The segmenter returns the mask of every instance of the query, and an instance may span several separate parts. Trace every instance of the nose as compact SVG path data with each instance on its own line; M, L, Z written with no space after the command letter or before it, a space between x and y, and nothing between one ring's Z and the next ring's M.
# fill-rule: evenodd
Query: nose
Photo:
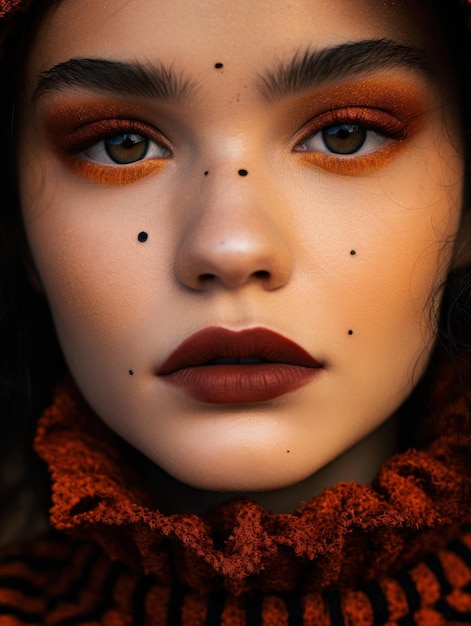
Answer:
M188 210L188 223L183 227L176 255L176 273L178 281L193 290L204 291L218 287L237 289L251 283L257 284L266 290L277 290L289 281L292 271L292 259L286 234L285 218L275 199L271 202L267 199L274 194L267 194L245 179L231 184L209 184L196 195L197 199Z

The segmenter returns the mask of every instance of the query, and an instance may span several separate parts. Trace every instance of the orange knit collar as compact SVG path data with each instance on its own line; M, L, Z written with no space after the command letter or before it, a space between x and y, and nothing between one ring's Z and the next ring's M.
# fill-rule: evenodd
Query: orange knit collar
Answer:
M429 441L422 450L411 449L394 457L384 465L372 487L353 483L340 483L320 494L293 514L270 514L253 501L243 498L219 504L204 515L165 515L152 508L129 461L129 447L89 411L73 384L66 383L57 389L53 404L40 419L36 439L36 450L48 465L52 475L53 504L50 519L57 529L98 542L112 557L155 577L160 584L171 585L180 582L200 592L223 588L236 595L259 590L264 592L319 591L359 585L390 575L416 562L429 552L443 547L457 532L459 525L471 517L471 415L457 377L449 372L436 383L432 407L440 397L440 408L425 419Z

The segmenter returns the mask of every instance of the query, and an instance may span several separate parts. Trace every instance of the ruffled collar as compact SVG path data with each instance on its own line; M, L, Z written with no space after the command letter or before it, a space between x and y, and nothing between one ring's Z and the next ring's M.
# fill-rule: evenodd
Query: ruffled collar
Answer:
M416 562L429 552L443 547L457 532L459 525L471 517L471 415L466 397L456 377L455 366L449 366L436 384L431 406L438 407L424 419L428 439L421 450L411 449L394 457L383 466L371 487L353 483L340 483L324 491L292 514L271 514L250 499L242 498L218 504L203 515L182 514L166 515L153 508L129 460L132 456L130 448L91 413L73 384L68 382L58 387L51 407L46 410L39 422L35 445L38 452L48 465L52 476L52 524L58 529L99 543L111 557L153 576L164 585L180 583L202 592L223 588L236 595L259 590L264 592L321 591L360 585L390 575Z

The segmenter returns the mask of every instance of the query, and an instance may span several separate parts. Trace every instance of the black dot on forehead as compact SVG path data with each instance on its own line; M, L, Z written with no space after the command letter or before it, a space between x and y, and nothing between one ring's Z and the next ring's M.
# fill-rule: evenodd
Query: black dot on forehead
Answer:
M239 169L238 172L239 175L244 177L248 175L248 171L245 169Z
M216 62L214 66L217 69L219 69L223 67L223 63L219 62Z
M140 231L137 237L139 242L143 242L147 241L148 237L148 233L144 231Z

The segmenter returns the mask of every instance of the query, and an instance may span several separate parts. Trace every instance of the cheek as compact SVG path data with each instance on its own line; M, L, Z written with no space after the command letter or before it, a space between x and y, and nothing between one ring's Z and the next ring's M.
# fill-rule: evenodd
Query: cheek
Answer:
M62 346L71 367L88 367L92 371L105 364L116 363L115 367L127 370L132 367L132 351L138 343L140 323L148 310L154 307L155 293L161 292L158 274L149 279L155 265L163 266L162 259L150 260L147 250L150 242L143 242L143 225L152 233L145 220L125 209L132 205L134 191L120 191L120 201L111 201L105 193L100 201L93 191L93 186L85 183L81 189L72 190L51 165L38 162L23 169L22 202L25 227L35 262L48 299ZM154 318L158 324L158 310L154 310Z
M368 258L369 267L362 281L361 296L355 297L360 311L362 306L368 310L368 342L372 353L377 345L387 346L390 360L397 359L412 382L417 380L427 363L435 339L437 316L445 280L449 270L455 238L459 228L462 198L463 164L460 155L444 136L434 136L423 142L424 148L411 150L401 164L397 164L378 180L382 196L379 205L380 218L362 246Z
M344 372L351 372L353 363L356 374L351 377L353 394L367 371L378 384L401 390L401 399L425 368L435 336L435 312L438 307L453 251L453 243L460 223L463 176L463 158L444 133L439 133L433 128L386 168L366 177L319 177L300 200L304 208L298 226L300 248L304 251L298 262L312 285L299 300L315 320L315 333L329 328L329 344L340 357L339 366ZM299 180L297 188L304 188Z

